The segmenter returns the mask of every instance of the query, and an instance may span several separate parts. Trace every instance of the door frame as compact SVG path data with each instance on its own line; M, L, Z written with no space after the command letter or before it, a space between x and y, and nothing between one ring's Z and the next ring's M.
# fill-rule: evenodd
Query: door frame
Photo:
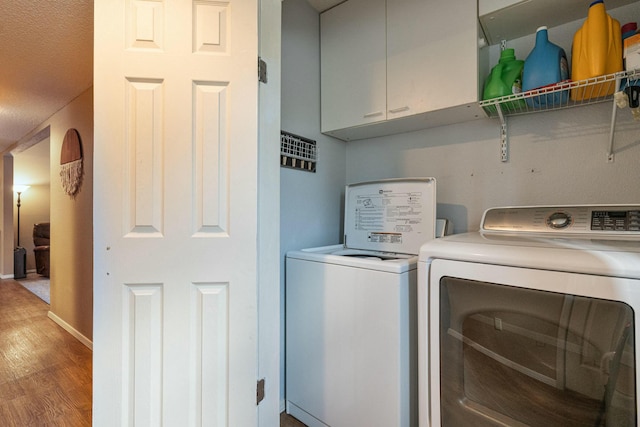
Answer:
M258 407L258 426L263 427L279 425L280 401L280 270L280 170L281 74L281 30L282 0L259 0L258 47L259 55L267 63L267 83L260 83L259 92L258 127L259 131L258 150L258 298L258 379L265 379L265 397Z

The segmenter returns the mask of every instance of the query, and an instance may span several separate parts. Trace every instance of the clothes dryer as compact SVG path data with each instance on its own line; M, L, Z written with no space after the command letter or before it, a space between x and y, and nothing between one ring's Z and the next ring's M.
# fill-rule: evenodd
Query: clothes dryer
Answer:
M347 186L345 193L344 244L289 252L286 261L286 388L287 412L311 427L332 426L408 427L417 425L417 307L416 296L418 251L422 243L434 238L436 233L436 183L434 178L419 178L361 183Z
M418 271L419 341L419 414L421 427L488 426L639 426L637 390L640 370L640 330L637 326L637 315L640 311L640 205L583 205L579 206L537 206L494 208L485 211L479 232L459 234L427 242L421 249Z

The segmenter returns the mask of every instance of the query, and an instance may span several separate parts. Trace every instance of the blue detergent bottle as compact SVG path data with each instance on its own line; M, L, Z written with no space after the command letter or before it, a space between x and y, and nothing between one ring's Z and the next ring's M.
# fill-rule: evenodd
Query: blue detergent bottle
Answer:
M547 26L542 26L537 29L536 34L536 41L534 47L525 61L523 71L522 90L525 92L535 89L550 87L558 83L569 80L569 68L566 54L563 48L549 41L548 37ZM551 94L545 94L527 98L527 104L532 107L559 106L567 102L568 98L568 89Z

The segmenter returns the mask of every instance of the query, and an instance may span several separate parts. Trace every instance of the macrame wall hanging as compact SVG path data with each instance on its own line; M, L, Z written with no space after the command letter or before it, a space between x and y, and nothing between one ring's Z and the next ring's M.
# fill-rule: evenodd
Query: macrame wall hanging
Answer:
M60 162L61 166L60 175L63 188L66 194L74 198L79 191L83 176L83 169L82 148L79 135L76 129L69 129L64 136L61 152L61 158Z

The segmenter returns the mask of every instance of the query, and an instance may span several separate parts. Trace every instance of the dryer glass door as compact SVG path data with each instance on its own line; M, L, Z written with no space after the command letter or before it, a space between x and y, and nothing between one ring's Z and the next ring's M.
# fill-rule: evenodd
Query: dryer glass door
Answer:
M570 426L635 425L636 420L633 330L633 312L629 305L621 302L444 276L440 281L440 348L442 415L442 426L477 425L484 423L491 425L554 425Z

